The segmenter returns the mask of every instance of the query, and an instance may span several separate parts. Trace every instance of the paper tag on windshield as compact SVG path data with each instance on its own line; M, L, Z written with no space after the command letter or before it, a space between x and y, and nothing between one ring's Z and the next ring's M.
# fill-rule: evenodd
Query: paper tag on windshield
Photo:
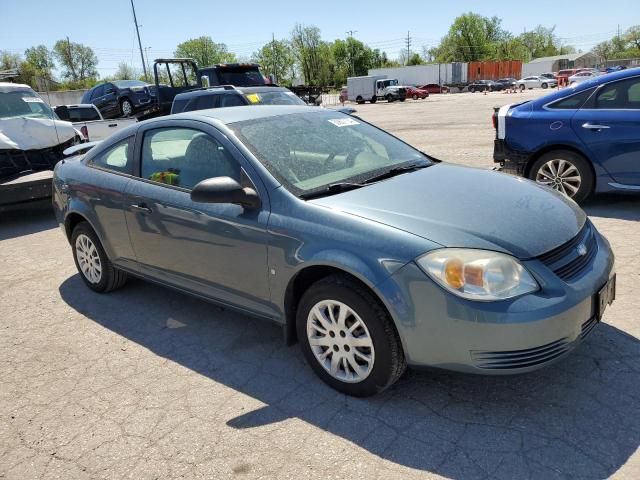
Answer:
M328 121L338 127L342 127L355 125L359 125L360 123L351 118L341 118L339 119L329 119Z
M44 103L44 102L41 98L37 97L22 97L22 100L27 103Z

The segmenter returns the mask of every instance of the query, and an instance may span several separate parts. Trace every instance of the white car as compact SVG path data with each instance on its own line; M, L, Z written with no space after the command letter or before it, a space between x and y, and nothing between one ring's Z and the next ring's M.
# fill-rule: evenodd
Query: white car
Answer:
M550 87L554 87L558 84L556 79L551 79L539 76L530 76L524 78L517 81L517 87L521 90L536 88L541 88L545 89Z
M585 81L590 80L598 76L598 72L594 71L583 71L573 75L568 78L569 85L577 84Z

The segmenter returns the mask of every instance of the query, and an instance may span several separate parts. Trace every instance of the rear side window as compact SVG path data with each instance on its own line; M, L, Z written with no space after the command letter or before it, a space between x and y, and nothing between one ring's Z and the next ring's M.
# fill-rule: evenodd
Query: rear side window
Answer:
M91 99L95 99L101 96L103 96L104 92L104 85L100 85L96 87L95 88L92 93L91 98Z
M612 83L605 86L601 90L597 95L594 104L594 108L601 109L640 109L640 77L637 77Z
M200 110L213 108L217 108L219 104L219 95L203 95L198 97L193 101L189 104L188 111L195 110Z
M247 104L242 100L241 95L235 94L226 94L221 97L220 107L227 107L242 106Z
M82 108L72 108L68 109L68 121L74 122L89 121L99 120L101 119L99 114L95 108L84 107Z
M128 174L132 174L132 161L133 137L130 137L117 143L107 150L99 154L90 161L90 164L106 169Z
M176 99L178 100L174 100L171 111L172 114L184 112L186 106L189 101L188 99Z
M581 108L594 91L596 88L592 88L576 94L557 101L553 103L548 105L547 108L558 109L577 109Z

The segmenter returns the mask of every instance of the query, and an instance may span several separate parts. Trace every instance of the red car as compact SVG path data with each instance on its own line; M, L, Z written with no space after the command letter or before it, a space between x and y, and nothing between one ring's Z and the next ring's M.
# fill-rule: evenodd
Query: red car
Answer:
M433 84L428 84L416 87L422 90L426 90L429 94L434 94L445 93L449 90L448 89L447 87L441 87L440 85L431 83Z
M428 97L430 93L426 90L422 89L418 87L407 87L407 91L406 98L411 98L415 100L420 99L424 99Z

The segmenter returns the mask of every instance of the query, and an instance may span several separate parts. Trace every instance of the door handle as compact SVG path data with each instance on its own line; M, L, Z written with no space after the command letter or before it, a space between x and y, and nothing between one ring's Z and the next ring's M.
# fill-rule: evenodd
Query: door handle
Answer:
M582 124L582 127L586 129L595 130L610 129L610 126L597 124L591 124L587 122L587 123Z
M119 125L116 123L112 123L114 124L109 124L108 127L113 128L113 127L117 127Z
M152 213L152 210L144 203L140 203L142 204L134 204L129 207L133 210L148 214Z

